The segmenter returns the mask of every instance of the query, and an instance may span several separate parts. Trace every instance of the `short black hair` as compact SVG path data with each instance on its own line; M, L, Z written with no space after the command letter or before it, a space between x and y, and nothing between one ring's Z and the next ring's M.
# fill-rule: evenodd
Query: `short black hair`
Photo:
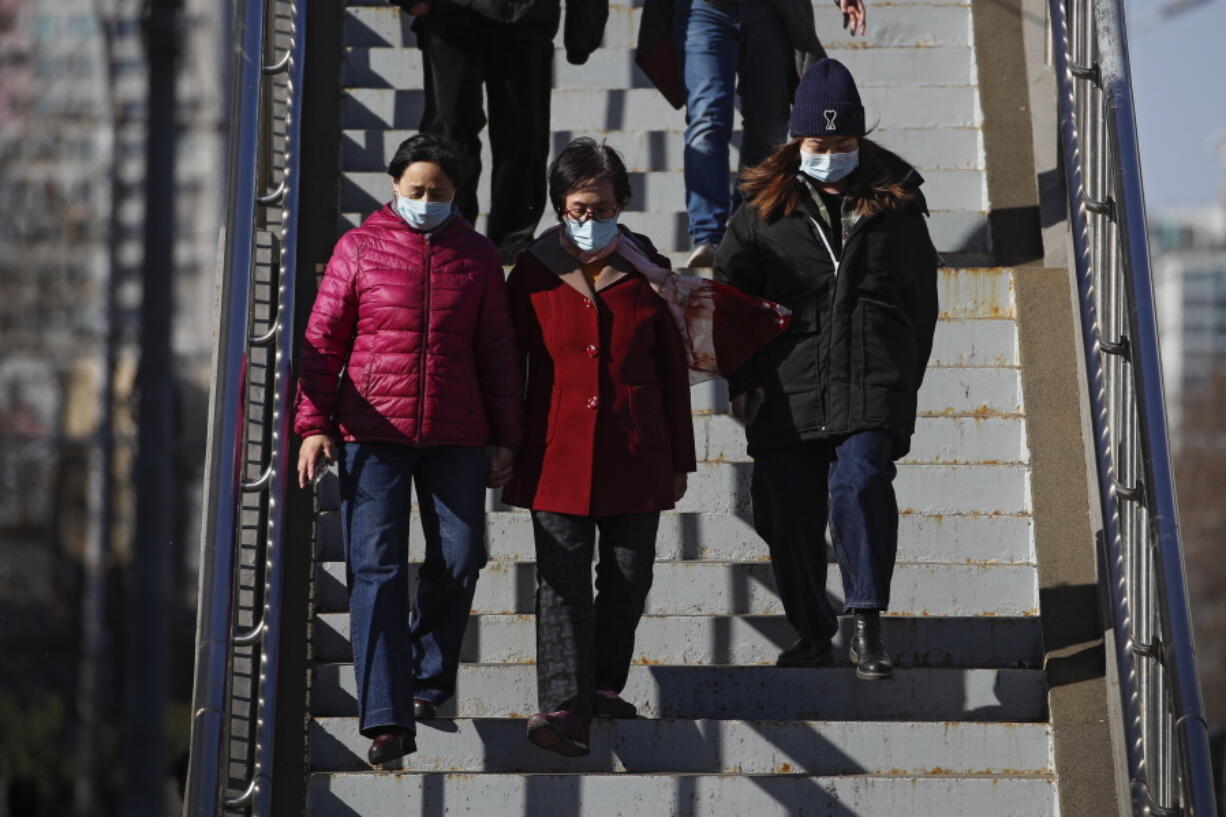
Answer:
M620 153L605 143L586 137L582 137L572 141L555 159L549 169L549 196L555 211L560 219L565 208L565 197L572 191L587 184L605 179L611 180L618 206L623 208L632 196L628 173Z
M469 174L468 163L453 143L436 135L421 133L402 142L388 165L387 173L395 180L399 180L408 166L417 162L428 162L438 164L457 188L467 183Z

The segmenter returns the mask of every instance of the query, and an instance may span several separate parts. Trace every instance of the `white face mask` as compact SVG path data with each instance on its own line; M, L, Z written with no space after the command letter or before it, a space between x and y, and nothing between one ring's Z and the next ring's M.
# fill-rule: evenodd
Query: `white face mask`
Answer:
M599 220L590 217L587 221L581 222L568 217L564 219L564 227L567 238L582 252L596 252L603 249L619 234L618 223L618 216L609 219Z
M859 151L858 147L849 152L843 153L811 153L801 150L800 155L800 171L816 181L824 183L834 183L844 178L858 167L859 159Z
M397 211L410 227L421 232L429 232L439 227L451 214L453 207L453 200L442 202L435 202L422 199L411 199L397 195L395 207Z

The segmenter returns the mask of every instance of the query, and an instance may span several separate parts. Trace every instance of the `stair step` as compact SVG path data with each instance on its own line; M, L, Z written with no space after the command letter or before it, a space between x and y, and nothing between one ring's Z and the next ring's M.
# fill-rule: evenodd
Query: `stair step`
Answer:
M1018 514L1030 511L1028 493L1029 467L1022 464L978 465L918 465L902 463L898 465L894 484L899 507L910 511L931 514ZM747 513L752 509L750 490L752 467L748 462L699 462L695 473L690 473L687 492L676 509L684 511Z
M351 817L391 813L483 817L514 814L535 817L771 817L850 817L854 815L941 815L945 817L1052 817L1057 814L1055 781L1051 776L965 777L940 775L924 777L869 776L815 777L804 775L706 775L692 776L608 774L556 775L387 774L366 772L312 774L308 806L313 817Z
M894 484L900 510L904 514L920 514L930 516L1014 516L1029 514L1029 465L1022 463L979 464L920 464L900 463ZM708 461L699 461L696 472L689 474L687 494L678 505L677 511L749 515L752 509L750 489L753 467L751 462ZM966 562L968 555L958 555L948 561ZM995 561L1005 557L990 552L986 558Z
M919 417L910 452L900 463L910 465L973 465L1020 464L1028 460L1024 421L1021 417L1004 418L949 417ZM699 461L753 462L746 452L745 430L737 421L728 415L709 415L694 418Z
M856 50L875 47L939 48L944 47L969 47L971 43L971 11L968 4L948 3L874 5L883 11L874 16L864 37L853 37L842 28L838 9L817 2L815 9L817 31L824 47L830 50ZM415 45L416 39L411 27L413 19L392 5L351 5L346 9L343 21L343 40L348 47L402 47ZM611 2L603 45L604 49L631 49L636 44L641 1ZM589 66L567 66L568 70L581 71Z
M884 638L895 662L901 666L1012 668L1038 666L1042 658L1041 633L1037 617L934 618L888 617L883 619ZM773 665L780 651L795 641L796 634L782 615L770 616L644 616L636 630L634 663L649 665ZM461 661L483 664L536 662L535 618L532 614L471 615L461 651ZM348 613L327 613L315 616L313 632L314 658L320 661L351 661L350 622ZM845 617L834 645L837 662L845 665L853 619Z
M674 121L683 121L683 112L673 108L655 88L630 88L618 90L555 90L552 95L551 126L558 129L650 130ZM974 86L926 86L876 86L863 89L862 97L871 117L883 128L979 127L981 118ZM419 89L349 88L342 91L340 125L342 129L396 128L416 128L420 122L425 94Z
M899 668L893 681L859 682L852 667L809 669L731 666L692 667L632 665L623 696L638 707L641 717L758 720L973 721L1040 722L1046 719L1046 678L1042 670L988 669ZM471 718L525 718L538 710L536 666L528 664L461 664L455 698L440 707L440 714ZM311 713L318 716L356 716L355 684L352 664L326 664L315 667L311 692Z
M861 89L882 85L904 85L973 86L977 80L973 49L963 44L917 48L913 46L879 46L875 45L859 48L843 48L837 56L851 71ZM356 46L345 49L342 68L342 87L418 89L424 87L422 55L416 46ZM569 66L564 47L557 48L554 65L554 88L559 89L597 89L651 88L650 81L637 66L633 49L606 45L592 54L584 66Z
M1032 519L1024 515L937 515L902 514L899 523L899 559L904 562L1033 564ZM726 513L664 512L661 516L656 555L661 561L682 561L755 562L769 559L766 545L753 530L751 516ZM531 561L536 557L531 518L525 510L498 510L487 513L487 545L492 561ZM342 561L343 553L339 515L329 514L319 517L319 558L324 561ZM418 513L413 512L409 551L415 560L424 559L424 541ZM325 478L324 488L335 489L334 477Z
M891 608L897 614L948 617L991 616L1037 616L1037 572L1032 565L978 565L898 564L893 578ZM769 563L657 562L654 569L655 583L646 603L648 615L773 615L783 613ZM473 612L500 614L530 613L534 610L535 566L529 562L492 562L483 569L473 604ZM341 612L348 609L344 563L330 561L317 567L315 585L316 609L321 612ZM838 570L830 570L826 592L838 609L844 596ZM410 594L416 594L417 570L410 569Z
M1051 775L1050 728L1045 724L952 723L792 722L724 720L634 720L593 722L589 757L571 759L537 748L526 739L523 719L466 719L439 719L418 725L418 752L390 767L414 772L527 773L646 773L758 775L803 772L814 775L1032 774ZM316 718L310 730L312 771L368 771L366 754L370 741L358 732L356 718Z
M935 169L958 170L982 170L982 165L978 150L979 130L974 128L931 128L883 129L873 131L873 139L899 153L923 172ZM600 136L621 152L629 172L638 173L674 169L683 167L684 121L656 123L651 130L621 130L600 132ZM353 129L342 131L342 171L383 172L399 145L418 131L412 129ZM552 132L552 157L574 139L590 132L559 129ZM740 129L734 131L731 157L733 167L739 162ZM489 145L483 143L483 166L488 167L490 159Z

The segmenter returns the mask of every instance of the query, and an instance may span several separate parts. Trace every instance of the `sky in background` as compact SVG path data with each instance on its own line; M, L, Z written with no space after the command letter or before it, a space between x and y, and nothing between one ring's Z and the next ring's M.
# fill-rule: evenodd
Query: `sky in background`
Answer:
M1210 206L1221 200L1221 190L1226 181L1226 83L1226 0L1216 0L1159 23L1153 13L1162 0L1127 0L1131 62L1147 204L1151 210L1198 205Z

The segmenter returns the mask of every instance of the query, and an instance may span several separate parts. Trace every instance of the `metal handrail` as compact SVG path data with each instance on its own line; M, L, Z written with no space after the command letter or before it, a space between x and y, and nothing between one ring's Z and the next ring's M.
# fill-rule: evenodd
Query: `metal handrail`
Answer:
M1133 814L1211 817L1216 814L1208 736L1197 673L1167 433L1142 183L1122 0L1050 0L1063 154L1103 527L1100 580L1109 603L1122 711L1131 808Z
M229 151L230 183L220 294L203 516L196 665L191 752L184 808L186 817L217 817L227 810L249 809L251 814L265 817L270 813L280 636L286 498L294 475L290 466L290 401L297 236L298 170L305 38L306 2L290 0L290 49L270 68L266 59L270 12L276 0L239 0L236 15L239 46ZM254 745L249 774L238 797L226 800L229 703L232 692L235 646L253 646L259 649ZM263 541L264 583L260 618L250 630L235 632L235 589L239 558L239 523L244 493L262 494L267 507ZM243 480L246 373L252 349L274 346L272 398L264 409L271 431L267 461L258 480ZM278 290L271 328L262 335L252 337L250 309L254 283L257 210L274 206L282 207ZM275 196L261 196L260 156L268 154L261 113L272 97L269 81L285 73L289 96L282 181Z
M274 738L277 726L277 685L280 666L281 601L286 547L286 500L296 473L290 461L291 416L293 380L292 355L294 336L294 308L298 236L297 225L303 77L307 0L291 0L291 45L286 54L289 102L286 117L286 153L283 166L280 259L278 281L277 312L273 319L278 332L275 355L269 466L273 474L269 490L264 602L261 624L263 628L257 718L255 759L251 780L256 785L250 814L265 817L271 813Z
M184 807L185 817L216 817L223 809L229 688L233 657L232 644L235 568L237 564L239 506L242 482L242 455L249 306L252 283L258 169L256 152L251 147L258 139L259 118L244 114L259 108L265 17L262 1L248 0L240 5L235 17L238 66L235 70L228 151L229 205L222 239L223 263L219 284L217 340L214 355L202 513L202 531L190 755Z

